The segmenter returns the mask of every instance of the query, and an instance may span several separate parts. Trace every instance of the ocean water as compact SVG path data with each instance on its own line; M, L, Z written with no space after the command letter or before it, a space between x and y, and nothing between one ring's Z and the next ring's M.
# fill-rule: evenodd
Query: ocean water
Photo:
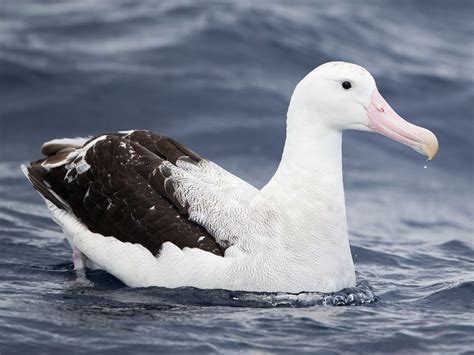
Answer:
M0 1L0 354L98 353L115 354L244 352L249 353L384 353L472 353L474 349L474 186L474 41L474 1L236 1L232 2L93 0L59 1ZM441 153L427 165L422 156L404 146L371 133L349 132L344 136L344 172L350 239L359 282L357 288L329 295L309 294L260 294L186 288L174 290L156 288L130 289L105 272L88 272L88 282L77 278L72 269L70 250L39 197L20 172L19 164L39 157L39 144L52 138L82 136L107 131L141 128L168 134L260 187L270 178L279 161L284 140L284 121L289 97L296 83L310 70L328 60L346 60L365 66L375 77L382 94L402 116L437 133Z

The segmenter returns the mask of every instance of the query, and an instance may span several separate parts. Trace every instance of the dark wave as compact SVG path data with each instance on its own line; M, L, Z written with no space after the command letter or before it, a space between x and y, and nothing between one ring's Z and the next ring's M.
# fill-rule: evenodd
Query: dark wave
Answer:
M428 304L431 306L437 305L441 308L443 312L450 312L454 311L463 312L471 312L474 307L474 281L467 281L454 284L455 285L449 284L445 285L443 289L439 291L430 294L418 301L419 304Z

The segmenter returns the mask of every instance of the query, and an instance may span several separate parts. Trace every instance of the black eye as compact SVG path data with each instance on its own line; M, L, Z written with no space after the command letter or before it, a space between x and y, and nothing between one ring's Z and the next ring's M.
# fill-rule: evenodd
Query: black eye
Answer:
M349 90L352 86L351 82L347 81L345 81L342 83L342 87L347 90L348 88Z

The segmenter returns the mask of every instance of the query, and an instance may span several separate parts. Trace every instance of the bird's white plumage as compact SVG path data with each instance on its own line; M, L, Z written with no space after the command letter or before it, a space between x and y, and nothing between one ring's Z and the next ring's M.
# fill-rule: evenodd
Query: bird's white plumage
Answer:
M204 227L215 237L219 244L227 246L243 241L245 226L249 220L249 205L258 193L257 189L248 183L223 169L214 163L207 160L202 160L197 164L191 163L185 160L178 160L176 166L168 162L163 163L160 169L167 169L171 170L171 176L166 179L172 179L175 190L174 196L182 206L188 205L189 219Z
M160 168L173 187L174 198L184 207L188 208L189 218L207 229L221 245L228 246L224 258L199 249L180 248L166 241L156 257L140 244L124 243L113 237L93 233L73 215L46 201L54 219L64 231L69 241L87 257L88 265L102 268L132 287L159 286L168 287L191 286L202 288L220 288L233 290L298 292L303 291L331 292L355 285L355 273L348 238L342 174L342 131L346 129L372 130L366 109L371 104L371 95L377 92L374 79L366 70L354 64L335 62L320 66L307 75L297 86L292 96L287 115L287 136L281 161L275 175L260 191L212 162L201 160L198 164L180 158L175 165L165 161ZM93 141L74 153L74 159L95 145ZM346 81L351 82L351 90L346 90L340 84ZM73 164L69 155L63 163Z
M267 185L260 191L211 162L203 160L198 165L179 159L176 166L166 162L162 165L170 170L176 198L182 205L189 205L189 218L205 227L221 245L229 246L223 258L198 249L180 249L169 242L164 243L157 258L141 245L121 242L112 236L104 236L91 232L72 215L48 203L55 220L62 228L72 244L97 266L111 273L130 286L139 287L154 285L168 287L188 286L256 291L319 291L330 292L355 285L354 268L348 242L341 166L341 131L328 123L333 117L323 110L318 114L318 109L330 103L323 100L318 104L316 99L329 91L327 86L319 87L313 78L322 75L318 68L300 83L293 94L288 113L287 139L281 163L275 175ZM361 75L358 67L343 67L336 70L337 75ZM95 144L93 140L75 155L83 154ZM321 72L327 76L327 70L334 71L334 67ZM308 103L315 106L308 110Z
M84 144L89 138L79 137L75 137L77 138L65 138L55 139L48 141L43 144L43 148L44 146L53 145L67 145L73 147L79 148L83 146Z
M164 243L158 256L152 255L149 250L138 244L124 243L111 236L105 236L89 231L87 227L66 211L59 209L47 200L48 206L55 220L73 245L87 257L86 263L88 267L103 269L118 278L130 287L140 287L157 286L173 288L185 285L201 288L220 288L232 290L275 291L300 292L302 283L318 283L319 291L329 291L335 287L336 279L323 283L313 273L310 265L301 265L291 270L286 270L285 257L278 261L273 257L284 257L286 252L271 244L258 252L248 253L244 252L235 246L228 248L224 257L217 256L199 249L189 248L180 249L170 242Z

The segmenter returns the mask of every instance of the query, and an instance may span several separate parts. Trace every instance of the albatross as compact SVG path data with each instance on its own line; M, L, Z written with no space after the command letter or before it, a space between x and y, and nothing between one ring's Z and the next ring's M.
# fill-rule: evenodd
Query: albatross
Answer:
M276 172L267 184L260 190L171 138L145 130L109 133L87 138L57 139L44 143L42 147L43 158L22 167L24 173L45 200L54 220L62 229L72 248L74 269L92 268L105 270L131 287L157 286L171 288L188 286L205 289L280 292L332 292L355 286L356 280L347 227L342 168L342 132L347 129L376 132L406 145L432 159L438 151L438 140L432 132L407 122L394 111L381 95L371 74L361 66L344 62L329 62L316 68L300 81L292 94L287 114L287 133L282 157Z

